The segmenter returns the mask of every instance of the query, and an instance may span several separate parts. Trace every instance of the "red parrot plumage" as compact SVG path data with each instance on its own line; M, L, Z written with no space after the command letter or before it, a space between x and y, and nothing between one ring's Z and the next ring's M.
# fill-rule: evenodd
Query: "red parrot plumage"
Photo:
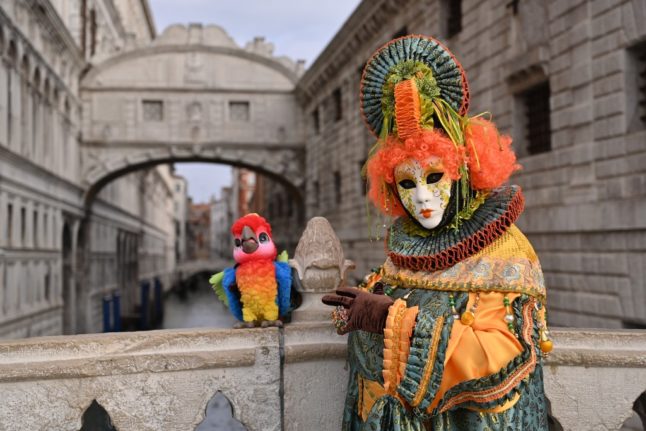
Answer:
M243 216L234 223L231 229L234 239L233 257L237 265L233 268L227 268L221 277L214 276L214 284L220 282L226 295L226 302L235 317L247 323L272 322L277 322L279 317L286 314L290 305L291 279L291 270L285 262L276 262L277 249L272 238L271 226L264 218L254 213Z

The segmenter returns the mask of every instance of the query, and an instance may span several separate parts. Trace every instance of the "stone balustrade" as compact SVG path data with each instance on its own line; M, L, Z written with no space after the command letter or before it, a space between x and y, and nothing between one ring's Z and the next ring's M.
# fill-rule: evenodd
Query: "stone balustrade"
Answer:
M337 336L330 323L305 322L287 325L285 329L203 330L175 330L36 338L0 342L0 430L80 430L84 412L94 399L106 410L117 430L193 430L204 421L207 404L219 390L231 401L234 416L250 431L296 430L339 430L347 378L345 337ZM632 413L632 403L646 388L646 333L634 331L569 330L552 330L556 350L544 365L546 391L551 401L553 415L566 430L617 430Z

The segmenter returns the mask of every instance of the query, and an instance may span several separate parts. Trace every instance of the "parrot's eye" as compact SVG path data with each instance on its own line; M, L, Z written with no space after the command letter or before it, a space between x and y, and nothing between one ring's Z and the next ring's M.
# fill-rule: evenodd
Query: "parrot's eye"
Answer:
M261 233L259 236L259 240L261 243L265 243L265 242L269 241L269 238L267 234L265 233Z
M237 238L234 241L236 247L240 247L241 245L241 240Z

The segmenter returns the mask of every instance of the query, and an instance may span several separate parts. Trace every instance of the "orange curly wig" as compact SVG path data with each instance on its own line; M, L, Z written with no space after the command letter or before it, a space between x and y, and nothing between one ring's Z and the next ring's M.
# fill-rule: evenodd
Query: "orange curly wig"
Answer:
M465 138L467 157L471 186L475 190L489 190L500 186L508 180L512 173L520 169L520 165L516 163L516 157L511 146L512 141L509 136L501 136L493 123L480 118L476 118L469 121L465 131Z
M437 130L424 130L417 135L407 139L403 142L393 135L389 136L374 155L367 161L367 178L369 187L368 196L380 211L387 215L394 216L402 216L407 213L400 202L396 192L394 171L396 166L409 159L414 159L427 164L430 156L438 156L442 161L445 172L452 180L456 180L460 177L459 168L463 161L465 156L463 147L456 147L450 139L443 133Z
M470 119L465 129L465 145L456 145L439 129L425 130L403 141L393 135L389 136L372 157L366 163L366 173L368 184L368 197L381 212L387 215L396 217L405 215L406 211L401 204L396 191L394 171L397 165L411 158L426 163L432 155L441 158L445 174L454 181L460 178L459 168L465 161L469 170L470 187L474 190L489 190L499 187L508 180L512 173L521 168L516 162L516 157L511 147L511 137L501 136L493 123L480 118Z

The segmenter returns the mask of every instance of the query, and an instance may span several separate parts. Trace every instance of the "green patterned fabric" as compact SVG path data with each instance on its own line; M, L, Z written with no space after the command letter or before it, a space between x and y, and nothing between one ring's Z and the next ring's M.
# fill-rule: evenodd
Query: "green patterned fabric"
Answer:
M434 398L443 374L444 356L454 319L451 314L448 297L449 292L415 289L398 289L393 292L393 298L401 298L407 295L406 301L409 306L419 305L420 309L411 341L411 351L404 378L398 388L398 394L409 402L415 397L429 350L433 342L434 326L440 316L444 316L444 326L440 332L439 348L431 377L425 394L418 408L407 410L396 397L388 395L379 398L372 408L365 422L360 419L358 377L382 383L383 336L356 331L349 334L349 380L342 429L346 431L422 431L426 430L443 431L473 430L536 431L547 430L547 419L540 362L534 371L506 396L488 404L466 403L460 404L442 413L438 413L446 401L459 392L485 390L497 385L529 357L531 347L521 339L524 351L499 372L486 377L461 383L447 392L433 413L429 415L425 411ZM521 398L513 407L500 413L482 413L465 408L488 409L504 403L519 392ZM521 309L531 297L524 295L512 303L519 328L523 324ZM468 292L453 292L458 312L464 311L468 300ZM533 331L534 346L538 346L538 328L534 326ZM541 358L537 348L535 354Z

